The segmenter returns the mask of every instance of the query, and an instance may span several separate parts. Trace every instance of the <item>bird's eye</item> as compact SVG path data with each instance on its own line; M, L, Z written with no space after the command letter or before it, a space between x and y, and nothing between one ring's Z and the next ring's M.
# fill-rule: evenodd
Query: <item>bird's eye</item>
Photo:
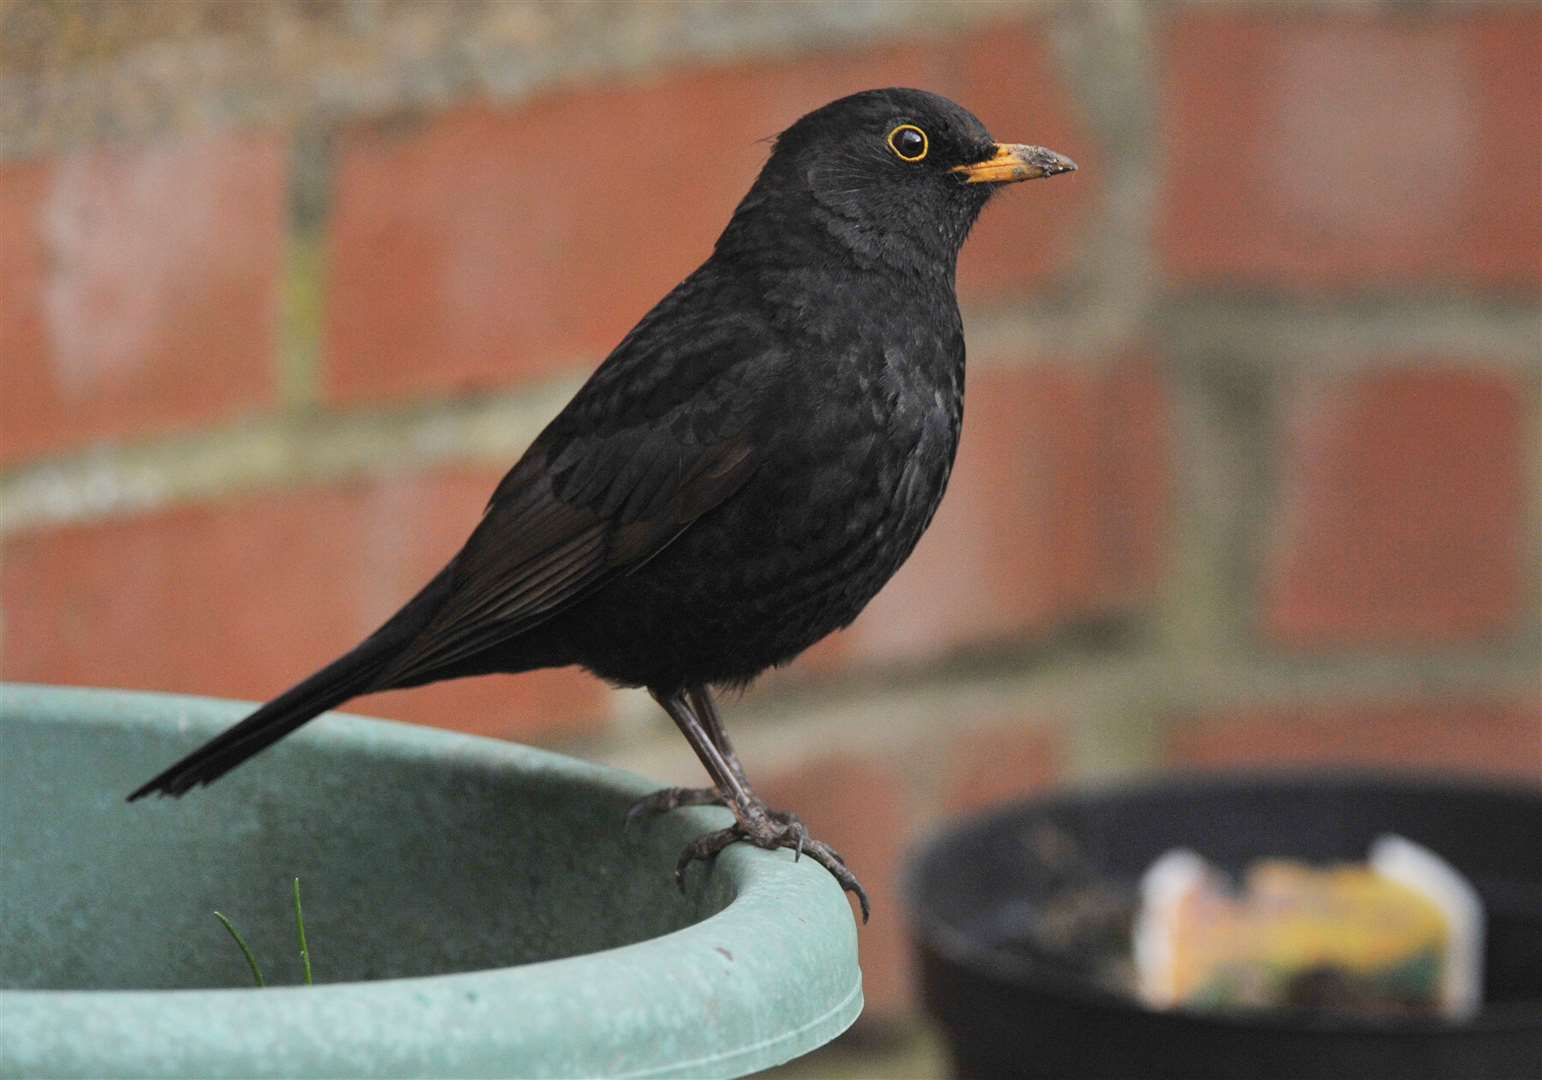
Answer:
M888 145L897 156L907 162L914 163L923 160L927 155L929 143L926 133L913 124L901 124L891 130L887 138Z

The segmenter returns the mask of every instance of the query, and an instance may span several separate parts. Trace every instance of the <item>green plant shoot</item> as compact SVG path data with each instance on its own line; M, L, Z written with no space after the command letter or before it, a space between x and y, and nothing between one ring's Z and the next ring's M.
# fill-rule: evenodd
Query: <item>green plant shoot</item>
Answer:
M293 880L293 892L295 916L300 954L303 963L305 984L309 986L313 985L312 968L305 930L301 900L300 879L296 876Z
M243 937L230 920L222 913L216 910L213 914L221 923L238 946L248 964L257 987L262 989L265 985L265 979L254 955Z

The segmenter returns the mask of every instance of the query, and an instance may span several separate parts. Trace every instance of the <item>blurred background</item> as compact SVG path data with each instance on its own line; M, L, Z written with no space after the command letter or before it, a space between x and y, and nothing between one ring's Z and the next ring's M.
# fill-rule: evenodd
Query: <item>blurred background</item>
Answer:
M0 9L0 671L6 679L266 698L357 642L443 564L468 533L501 473L647 306L702 260L782 127L835 96L900 83L954 96L1004 140L1043 143L1079 161L1077 175L1008 190L981 219L959 271L971 358L964 439L949 496L914 558L857 623L727 705L729 724L758 787L846 854L874 895L875 919L861 935L869 1010L844 1047L898 1055L880 1071L922 1070L896 875L903 850L953 814L1049 786L1233 763L1370 762L1542 778L1539 377L1542 372L1542 9L1532 3L621 3L4 0ZM700 782L695 758L651 702L568 669L361 698L354 711L536 743L678 782Z

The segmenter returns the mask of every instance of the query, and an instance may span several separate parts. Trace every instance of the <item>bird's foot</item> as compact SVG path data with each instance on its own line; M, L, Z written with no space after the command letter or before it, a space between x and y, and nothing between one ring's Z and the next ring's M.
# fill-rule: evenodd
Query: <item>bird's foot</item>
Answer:
M686 806L713 805L727 805L723 797L715 788L694 788L670 787L662 789L634 802L627 811L626 822L630 824L639 818L652 816Z
M627 813L627 823L686 806L714 805L725 806L734 812L735 824L703 835L686 846L677 863L674 873L676 884L684 889L686 869L696 860L709 861L725 848L736 842L745 841L769 850L785 847L795 851L795 859L807 855L826 869L846 891L854 894L859 901L864 923L869 919L870 903L865 890L834 848L810 836L799 818L791 812L771 810L751 791L741 805L726 798L714 788L669 787L659 790L633 803Z
M675 883L684 890L686 870L694 860L709 861L725 848L739 840L770 850L784 847L794 849L796 859L806 855L824 867L844 889L857 897L865 924L869 918L870 904L865 890L837 850L810 836L801 821L793 813L770 810L754 796L742 807L730 804L736 819L734 825L702 835L686 846L675 867Z

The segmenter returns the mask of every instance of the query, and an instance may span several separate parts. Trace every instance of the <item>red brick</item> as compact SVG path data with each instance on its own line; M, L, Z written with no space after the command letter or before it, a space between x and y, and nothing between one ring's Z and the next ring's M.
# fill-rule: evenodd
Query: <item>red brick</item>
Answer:
M1542 206L1536 181L1542 167L1542 64L1537 63L1542 17L1537 9L1431 6L1415 13L1382 8L1240 11L1188 6L1167 34L1162 122L1165 170L1159 243L1171 272L1192 283L1258 284L1306 290L1349 285L1375 287L1417 281L1535 289L1542 266Z
M1264 571L1263 627L1273 639L1289 646L1445 644L1487 638L1512 631L1526 606L1527 394L1520 378L1450 365L1425 369L1396 369L1302 387L1286 410L1283 490Z
M962 442L946 498L912 557L852 627L813 651L808 661L815 670L853 663L913 661L939 657L968 644L1047 634L1066 622L1131 609L1148 599L1157 581L1166 516L1168 472L1165 395L1153 365L1134 359L1100 372L1059 364L986 367L970 372Z
M756 789L772 807L794 810L804 822L812 835L838 849L869 892L874 915L861 931L860 956L868 1013L894 1013L910 1007L910 959L899 887L901 864L911 825L906 781L890 759L827 755L762 779L749 766Z
M1411 767L1504 774L1542 780L1542 705L1536 702L1472 699L1354 705L1337 702L1247 709L1231 714L1192 718L1173 727L1167 743L1167 758L1171 764L1186 766L1341 764Z
M764 140L807 110L852 90L897 83L933 87L973 106L1005 139L1043 142L1083 160L1084 173L1006 193L983 222L959 273L967 297L989 299L1033 288L1064 267L1096 186L1096 152L1074 118L1038 29L1013 24L938 40L665 75L648 81L554 94L517 110L469 105L418 122L354 126L340 137L326 338L329 391L340 400L376 399L508 383L570 369L605 354L650 306L703 259L766 156ZM1000 79L1001 66L1035 72L1032 79Z
M540 743L599 731L609 711L608 692L604 683L575 667L532 671L515 676L485 676L362 697L342 707L348 711L515 741Z
M278 287L284 234L286 154L281 140L270 134L239 134L136 149L94 150L46 162L0 167L0 323L5 361L0 367L0 460L13 461L98 440L178 430L230 416L273 401Z
M861 931L860 950L869 1015L894 1014L913 1008L910 954L899 887L904 855L919 832L918 795L905 773L903 762L931 751L915 746L899 749L890 743L870 756L847 753L815 756L778 772L757 773L753 761L746 762L757 790L771 806L794 810L814 835L838 849L869 891L875 915ZM1058 774L1063 756L1056 731L1040 726L996 726L976 731L977 717L960 721L961 731L944 754L938 754L935 770L948 813L958 813L1044 787Z
M1099 511L1100 564L1098 602L1104 607L1123 609L1137 607L1150 599L1159 585L1164 565L1171 499L1173 467L1168 396L1159 365L1146 355L1126 356L1101 377L1097 389L1098 501Z
M999 724L960 732L949 741L942 790L943 804L948 815L963 814L996 804L1019 799L1047 789L1063 775L1065 752L1061 730L1039 723L1019 720L1006 726Z
M0 597L8 630L0 669L6 679L127 687L258 699L271 696L358 643L438 570L469 533L497 476L485 472L419 475L250 497L99 524L16 536L7 540L0 563ZM466 680L359 701L357 710L507 737L538 738L591 728L604 717L608 696L602 683L573 669L519 677Z
M973 111L999 141L1045 145L1076 160L1078 173L1000 191L983 214L959 258L958 288L964 304L999 302L1048 287L1068 272L1103 189L1104 160L1099 146L1075 104L1076 95L1050 52L1048 26L1032 22L977 31L963 40L953 68L930 81L919 71L911 85L934 89L953 98Z

